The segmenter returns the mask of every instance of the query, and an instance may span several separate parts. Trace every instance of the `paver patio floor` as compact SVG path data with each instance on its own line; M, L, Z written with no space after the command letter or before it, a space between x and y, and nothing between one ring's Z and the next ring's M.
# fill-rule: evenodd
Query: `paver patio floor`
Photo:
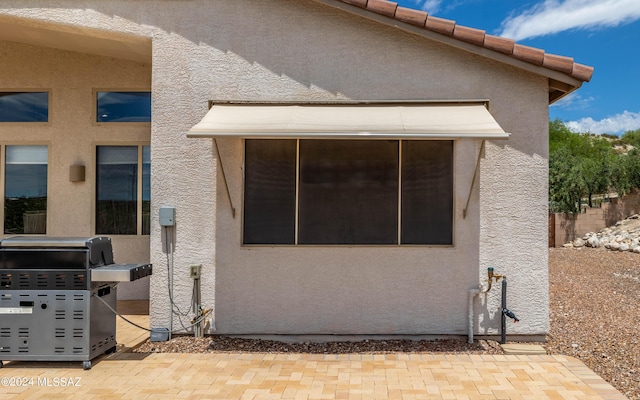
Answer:
M449 399L624 399L626 398L578 360L568 356L532 355L526 356L510 355L500 356L478 355L400 354L369 355L365 354L332 355L248 353L172 354L153 354L131 353L129 349L148 337L148 333L118 320L118 334L119 352L94 359L92 369L84 371L80 362L5 362L5 367L0 370L0 399L60 399L64 398L103 399L121 398L142 399ZM149 325L145 313L138 312L128 318L144 326Z

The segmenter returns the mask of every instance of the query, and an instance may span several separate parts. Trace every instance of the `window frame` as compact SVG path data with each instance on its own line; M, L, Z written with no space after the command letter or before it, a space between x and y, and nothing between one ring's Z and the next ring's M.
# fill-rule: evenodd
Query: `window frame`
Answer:
M152 113L152 109L150 109L150 121L125 121L121 122L117 121L98 121L98 117L97 113L98 107L98 92L125 92L148 93L150 94L151 102L153 94L150 88L92 88L91 117L91 124L94 126L111 126L115 125L120 126L151 126Z
M422 248L456 248L456 194L457 144L458 140L454 139L391 139L398 142L398 204L397 211L398 215L397 242L392 244L298 244L299 234L299 210L300 150L300 140L326 140L324 139L306 139L302 137L286 138L286 140L294 140L296 144L295 167L296 171L295 192L295 208L294 243L280 244L245 244L245 205L246 183L246 140L273 140L271 139L242 139L242 201L240 247L316 247L329 248L333 247L344 248L370 248L389 247L396 248L400 247L405 248L417 247ZM451 243L447 244L405 244L401 243L402 227L402 150L404 141L444 141L451 142L452 149L451 160ZM388 140L386 139L353 139L367 141Z
M50 126L52 123L52 100L53 102L52 89L50 88L0 88L0 92L9 93L47 93L47 121L0 121L0 126L27 126L31 128L35 127L44 126Z
M50 166L51 148L52 146L50 142L44 141L39 141L27 143L12 141L0 142L0 222L2 229L0 232L0 236L14 235L5 233L5 207L6 185L6 146L45 146L47 149L47 196L46 215L45 236L51 225L49 208L50 210L49 194L51 183L51 171ZM22 233L18 235L44 235L40 233Z
M143 180L144 173L143 169L144 165L143 154L145 145L149 147L149 161L150 167L152 162L151 153L151 146L150 142L142 141L136 141L134 142L96 142L92 143L92 164L94 171L92 183L92 198L91 211L92 215L91 224L91 231L96 235L103 235L123 237L133 237L150 236L151 232L147 233L143 233L144 229L143 204L143 195L144 191ZM137 147L137 172L138 170L136 193L137 198L136 203L136 234L130 234L96 233L97 223L97 214L98 210L97 203L98 187L97 183L98 175L98 166L97 161L98 147ZM149 182L151 179L151 170L149 173ZM152 226L149 222L149 232Z

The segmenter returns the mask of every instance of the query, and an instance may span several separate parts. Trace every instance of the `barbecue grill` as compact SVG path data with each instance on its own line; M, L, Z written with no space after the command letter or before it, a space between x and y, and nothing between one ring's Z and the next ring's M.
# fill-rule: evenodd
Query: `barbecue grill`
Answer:
M82 361L83 369L90 369L92 359L102 354L116 351L116 316L109 308L116 309L117 283L136 280L151 275L152 269L151 264L114 264L112 245L110 237L66 238L19 236L0 240L0 360L47 361Z

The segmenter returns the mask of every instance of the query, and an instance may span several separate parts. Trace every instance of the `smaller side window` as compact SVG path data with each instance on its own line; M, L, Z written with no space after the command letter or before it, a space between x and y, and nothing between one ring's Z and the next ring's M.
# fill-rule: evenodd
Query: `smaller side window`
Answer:
M151 122L151 92L146 92L124 91L120 92L98 91L96 97L96 122Z
M150 230L150 147L133 145L123 146L96 146L96 221L95 230L96 234L131 235L141 234L148 235Z
M97 151L97 177L96 234L136 234L137 187L138 175L138 157L137 146L98 146Z
M5 172L4 203L4 234L46 234L47 192L48 157L48 146L16 146L5 146Z
M49 100L49 92L0 92L0 122L48 122Z

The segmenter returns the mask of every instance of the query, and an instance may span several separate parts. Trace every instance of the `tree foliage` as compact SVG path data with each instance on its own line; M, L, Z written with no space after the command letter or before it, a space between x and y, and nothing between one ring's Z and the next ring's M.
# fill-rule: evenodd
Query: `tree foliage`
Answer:
M621 137L621 141L626 144L633 145L636 149L640 148L640 129L637 130L629 131L628 131L624 133Z
M585 200L589 206L593 206L593 198L597 195L605 195L612 191L622 195L640 189L640 130L628 131L620 137L609 135L597 135L573 132L561 121L557 119L549 123L549 204L553 212L577 213L581 211L581 205ZM621 146L621 150L615 151L614 146Z

